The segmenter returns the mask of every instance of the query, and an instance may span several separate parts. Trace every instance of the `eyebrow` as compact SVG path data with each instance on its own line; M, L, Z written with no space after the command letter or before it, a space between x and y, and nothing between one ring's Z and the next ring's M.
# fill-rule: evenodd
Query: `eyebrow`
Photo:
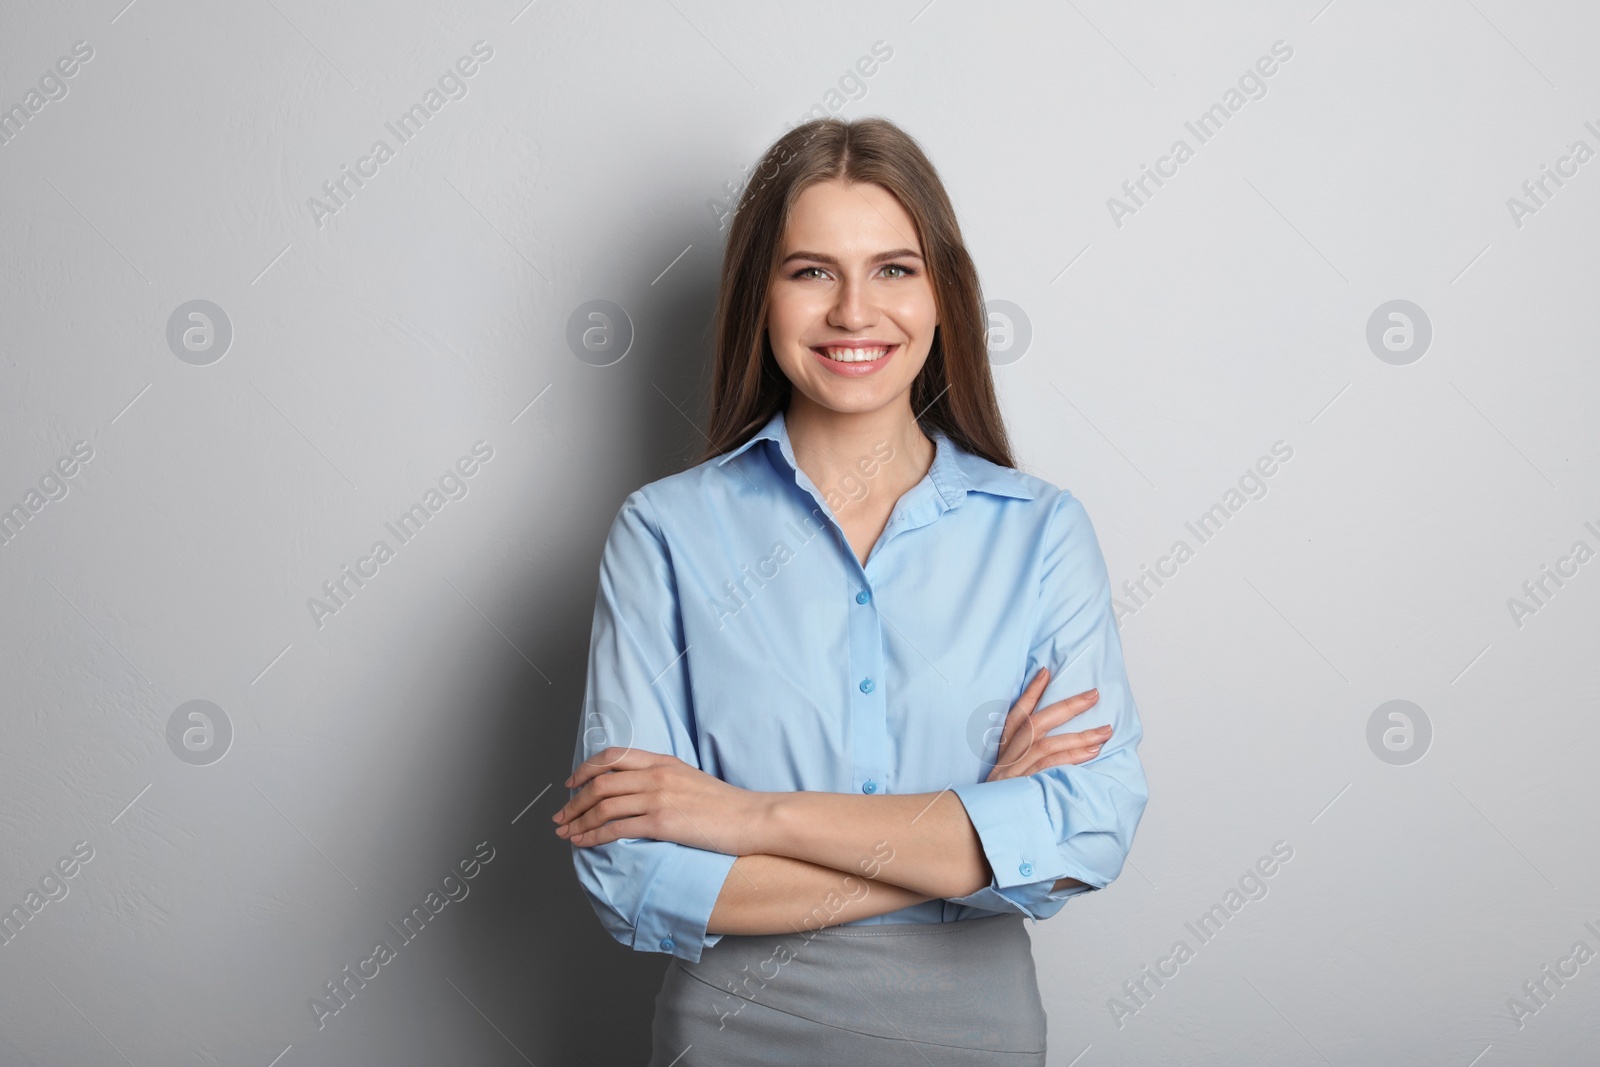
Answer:
M784 265L793 260L800 259L812 260L835 266L839 265L839 261L834 257L826 254L810 251L800 250L789 254L781 261ZM872 257L869 262L875 263L898 258L924 258L913 249L901 248L880 253Z

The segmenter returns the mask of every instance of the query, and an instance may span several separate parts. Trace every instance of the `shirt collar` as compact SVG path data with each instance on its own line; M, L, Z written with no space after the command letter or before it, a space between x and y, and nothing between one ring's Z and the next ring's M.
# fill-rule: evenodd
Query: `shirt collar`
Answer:
M962 449L941 430L935 429L931 434L937 450L928 475L948 507L959 506L968 490L1024 499L1034 499L1037 494L1020 473ZM715 460L718 467L723 466L761 441L769 439L776 442L783 457L791 469L798 469L787 431L784 410L779 408L750 439Z

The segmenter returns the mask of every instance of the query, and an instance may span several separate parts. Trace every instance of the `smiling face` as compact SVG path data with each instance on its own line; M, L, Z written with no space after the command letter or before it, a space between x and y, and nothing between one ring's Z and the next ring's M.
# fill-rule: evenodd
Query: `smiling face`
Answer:
M795 388L794 402L810 402L838 413L869 413L899 401L909 406L909 390L928 356L938 319L935 296L912 218L893 195L881 186L834 180L812 184L796 199L790 214L778 264L770 283L767 324L768 338L780 368Z

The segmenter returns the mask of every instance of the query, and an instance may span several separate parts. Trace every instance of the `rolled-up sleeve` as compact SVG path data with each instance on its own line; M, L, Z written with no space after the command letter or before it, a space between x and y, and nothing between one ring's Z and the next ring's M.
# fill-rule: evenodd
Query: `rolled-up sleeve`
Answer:
M701 762L694 742L693 715L676 586L668 550L642 489L626 498L611 527L602 556L587 668L585 701L572 766L613 745L672 755L698 768ZM636 950L669 953L695 962L722 935L706 933L710 914L736 856L648 838L623 838L604 844L571 848L578 879L605 929L621 943Z
M1052 730L1052 736L1111 724L1114 733L1094 758L1081 764L1056 766L1028 776L954 786L980 839L993 873L990 885L951 901L993 911L1019 911L1039 921L1056 914L1070 897L1106 886L1120 874L1149 795L1137 748L1143 733L1125 670L1120 637L1111 601L1109 576L1092 524L1080 501L1064 490L1048 524L1040 572L1040 612L1025 678L1030 681L1042 666L1052 674L1035 710L1090 689L1099 689L1098 703ZM1085 882L1056 891L1051 887L1061 877Z

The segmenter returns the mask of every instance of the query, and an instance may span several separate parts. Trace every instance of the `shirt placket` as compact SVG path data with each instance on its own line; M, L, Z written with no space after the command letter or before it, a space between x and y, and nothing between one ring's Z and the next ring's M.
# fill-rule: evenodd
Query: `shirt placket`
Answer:
M881 570L880 558L897 535L932 522L948 506L932 478L925 478L900 498L864 567L850 546L831 509L805 473L795 467L796 483L818 503L827 517L837 546L850 571L844 594L851 598L847 607L850 711L849 722L852 745L851 791L867 795L886 794L893 788L887 709L889 695L884 676L885 656L883 620L876 606L872 573Z
M868 795L893 792L897 786L890 763L890 743L887 708L890 694L885 683L885 623L876 603L877 590L872 576L883 570L883 559L895 538L935 520L943 509L942 501L930 480L924 480L901 498L864 568L847 549L847 555L856 565L857 590L849 628L851 665L855 676L852 723L854 767L853 787Z
M853 683L850 691L853 765L852 789L868 795L886 791L889 784L888 770L887 686L882 684L884 655L881 619L872 601L873 594L870 579L857 561L856 589L850 605L848 635L849 657Z

